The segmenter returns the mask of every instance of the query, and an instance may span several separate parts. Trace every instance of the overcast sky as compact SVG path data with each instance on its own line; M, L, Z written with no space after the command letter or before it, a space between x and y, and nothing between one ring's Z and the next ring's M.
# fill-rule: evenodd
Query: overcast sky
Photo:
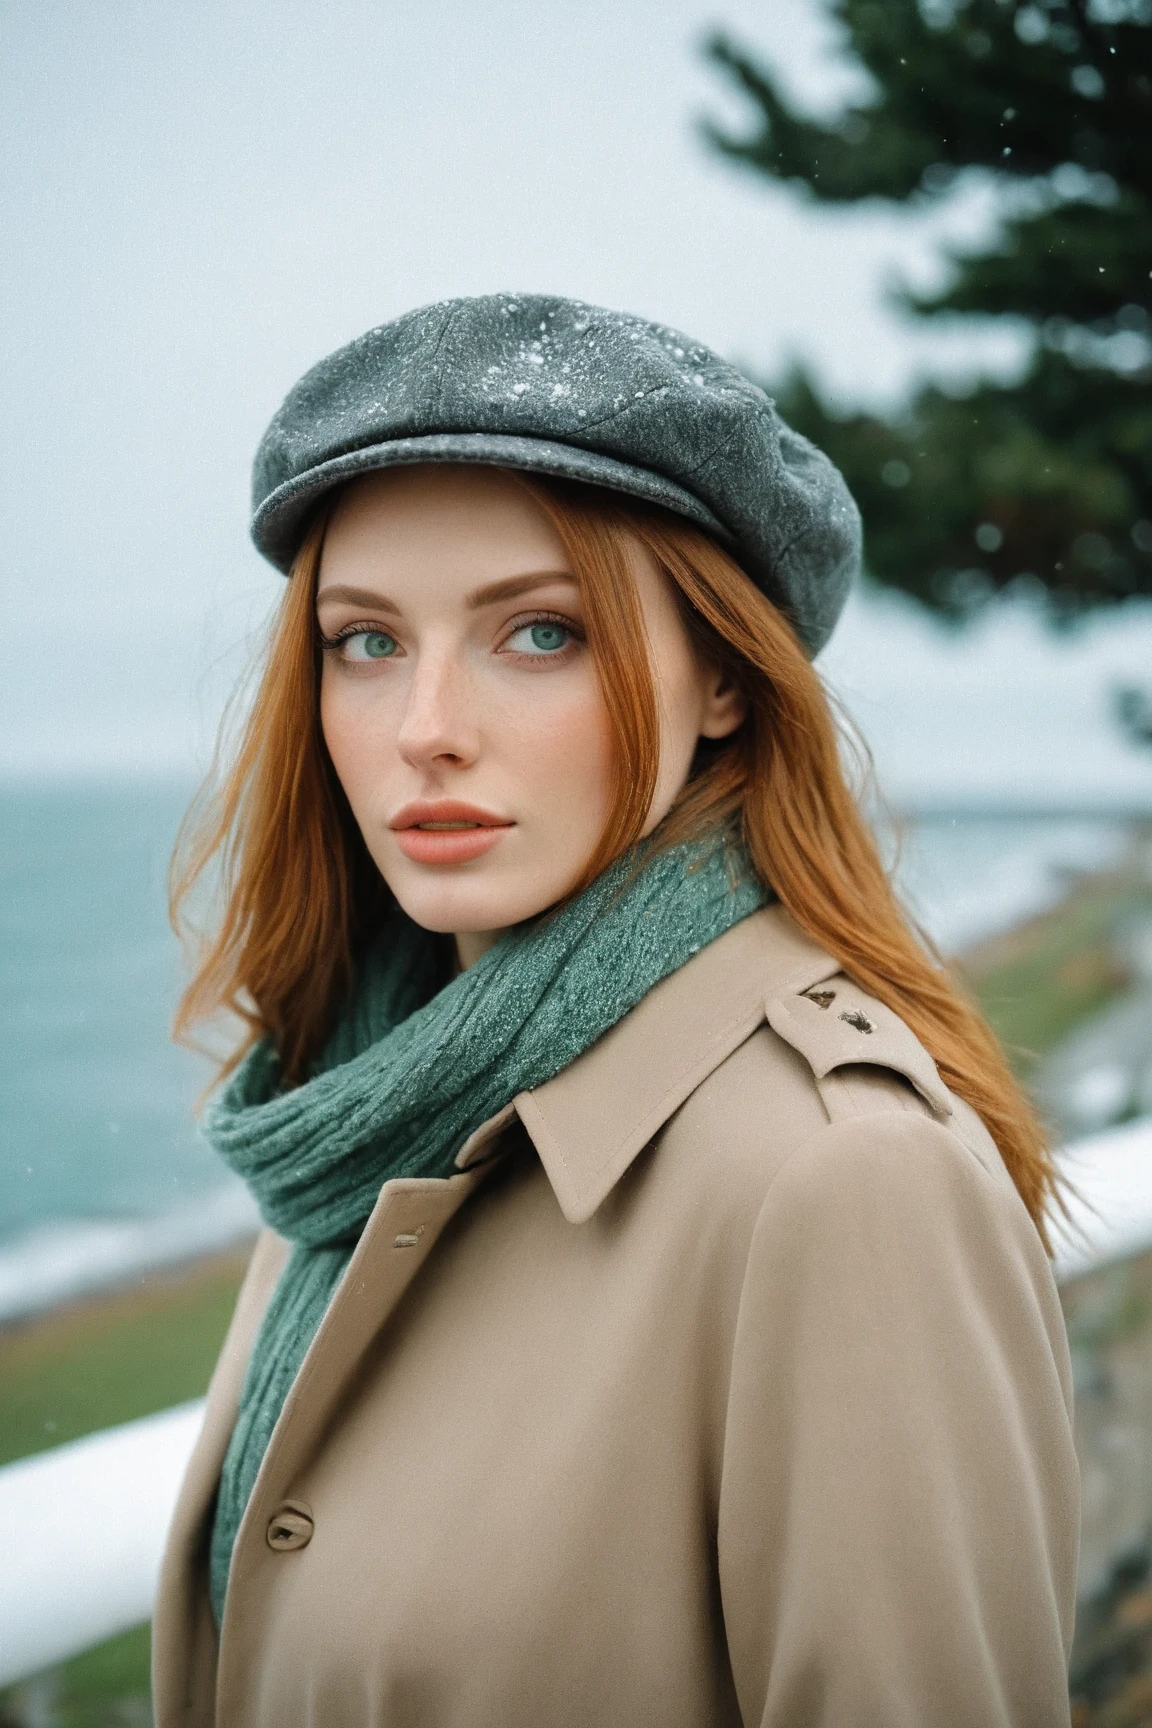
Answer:
M930 219L880 210L817 211L708 155L694 127L703 111L734 120L740 107L700 59L700 37L716 21L761 47L805 100L827 104L851 86L816 0L533 0L429 0L402 6L390 0L2 0L0 43L6 90L0 117L4 413L0 475L5 597L0 629L0 772L184 771L205 757L222 698L250 632L280 589L246 541L248 468L259 434L287 388L317 358L368 327L432 298L506 288L554 290L641 312L681 327L764 374L800 353L844 399L892 400L918 371L961 376L978 364L1004 370L1020 350L1014 335L910 330L884 302L896 274L931 279L941 236L973 237L987 220L987 199L974 187ZM1134 654L1132 622L1070 653L1027 624L1006 624L961 652L915 620L864 609L850 621L834 662L892 763L892 778L947 775L953 743L909 738L918 665L964 664L968 687L1003 693L987 641L1010 641L1017 681L1034 665L1043 679L1095 680L1090 707L1117 786L1152 776L1110 737L1101 691ZM1030 750L1002 718L989 731L1016 782L1029 777ZM1152 623L1139 638L1152 660Z

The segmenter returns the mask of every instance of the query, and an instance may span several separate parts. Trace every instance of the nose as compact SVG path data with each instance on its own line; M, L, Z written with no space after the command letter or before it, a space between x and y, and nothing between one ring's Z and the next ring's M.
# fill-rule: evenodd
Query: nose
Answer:
M402 759L416 769L425 770L432 767L466 767L475 762L480 745L467 669L450 653L421 654L410 681L405 706L396 742Z

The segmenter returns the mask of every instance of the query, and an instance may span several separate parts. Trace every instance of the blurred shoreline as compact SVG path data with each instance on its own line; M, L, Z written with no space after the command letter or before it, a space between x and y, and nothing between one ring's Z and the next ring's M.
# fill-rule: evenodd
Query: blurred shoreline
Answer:
M192 1103L208 1077L207 1066L168 1043L167 1027L180 981L178 955L165 919L164 868L187 788L158 784L0 788L9 843L0 865L0 939L9 981L0 997L0 1093L5 1097L6 1143L0 1147L0 1328L201 1259L252 1237L260 1222L247 1190L221 1166L195 1127ZM1102 799L1099 811L925 801L877 816L877 832L911 914L945 953L964 959L975 948L1055 916L1081 883L1108 875L1152 822L1147 811L1124 812ZM1061 974L1033 983L1031 992L1066 988Z
M226 1246L191 1254L184 1259L151 1265L115 1283L61 1300L50 1307L0 1319L0 1351L19 1342L22 1353L39 1340L56 1341L129 1318L135 1320L146 1315L155 1305L165 1306L209 1280L228 1278L238 1283L247 1265L256 1234L252 1232Z
M231 1319L251 1245L245 1244L178 1265L151 1271L125 1286L92 1294L0 1327L0 1466L203 1395Z
M228 1182L196 1202L158 1217L120 1220L99 1219L51 1222L32 1229L0 1250L0 1328L135 1285L139 1281L207 1261L253 1238L261 1225L256 1206L244 1184Z

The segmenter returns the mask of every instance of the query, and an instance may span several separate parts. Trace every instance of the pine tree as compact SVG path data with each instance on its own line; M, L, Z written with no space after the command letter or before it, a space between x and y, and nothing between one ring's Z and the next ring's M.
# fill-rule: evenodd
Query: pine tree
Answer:
M795 371L773 390L787 418L828 450L844 471L864 511L871 573L943 612L961 616L1010 583L1042 590L1059 618L1152 590L1152 0L832 0L848 48L869 75L875 94L825 122L796 112L751 51L718 34L706 52L753 104L754 124L745 137L707 126L710 143L733 161L830 205L872 198L925 207L946 196L963 174L991 176L1000 198L1000 228L982 250L952 255L950 281L938 295L902 296L910 315L1022 319L1031 330L1031 357L1016 383L980 382L960 397L934 385L918 388L898 415L836 413L803 371Z

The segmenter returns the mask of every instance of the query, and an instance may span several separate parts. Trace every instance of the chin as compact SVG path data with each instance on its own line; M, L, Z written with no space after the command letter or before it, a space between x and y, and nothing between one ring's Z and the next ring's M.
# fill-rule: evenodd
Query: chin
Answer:
M479 879L433 880L413 880L406 872L403 880L393 879L388 884L402 909L415 923L432 932L447 934L468 934L504 930L538 914L559 899L563 890L537 887L534 893L528 885L485 883Z

